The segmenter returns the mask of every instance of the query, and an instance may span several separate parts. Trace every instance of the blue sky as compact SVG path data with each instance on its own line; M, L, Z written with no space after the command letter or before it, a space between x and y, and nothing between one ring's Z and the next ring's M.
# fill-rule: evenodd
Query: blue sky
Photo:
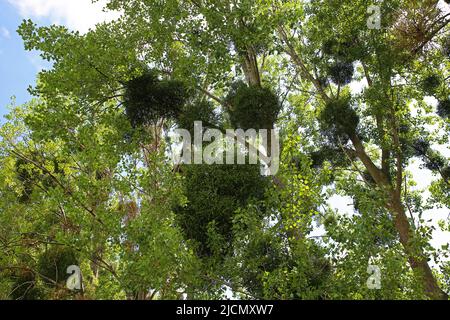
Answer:
M34 84L37 72L40 66L39 57L36 53L26 52L24 49L23 43L16 31L18 26L23 19L16 9L10 3L5 0L0 0L0 71L1 75L0 80L0 115L3 116L7 111L7 107L10 103L12 95L16 97L16 103L21 104L29 100L30 97L27 91L27 87Z
M22 20L30 18L39 25L62 24L74 30L85 32L99 22L112 19L118 15L114 13L106 13L102 11L105 0L101 0L93 5L90 0L0 0L0 119L0 124L4 120L2 115L7 114L12 95L16 97L16 104L19 105L31 100L26 88L35 83L37 73L43 68L48 68L49 64L41 60L37 52L29 52L25 51L22 40L16 31Z

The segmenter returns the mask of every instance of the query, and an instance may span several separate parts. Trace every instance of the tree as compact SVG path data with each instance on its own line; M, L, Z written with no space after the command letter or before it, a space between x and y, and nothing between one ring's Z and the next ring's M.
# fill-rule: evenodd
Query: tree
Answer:
M448 205L448 160L438 152L437 146L448 146L448 56L446 38L448 18L432 0L414 2L399 0L382 2L382 29L367 28L369 1L280 1L250 0L211 2L200 0L169 0L163 1L109 0L108 9L123 11L122 19L102 24L83 35L58 26L38 27L31 21L26 21L18 28L28 50L36 49L54 66L38 75L37 85L30 91L37 97L27 105L14 109L0 132L1 239L0 271L8 275L0 283L1 296L11 297L18 283L31 282L30 288L53 298L100 298L173 299L186 295L190 298L223 298L227 287L240 298L299 299L406 299L411 298L448 299L447 265L442 260L449 248L439 250L428 245L433 231L421 218L424 209ZM192 130L195 119L221 131L236 127L280 130L282 151L280 171L274 176L260 176L259 165L174 166L167 157L171 152L170 131L176 127ZM83 271L85 291L72 295L40 265L50 255L52 251L72 252ZM408 169L414 159L437 176L429 188L431 199L413 188L416 173ZM336 194L351 198L355 214L349 217L333 211L326 200ZM369 290L365 285L369 260L382 267L382 291ZM312 234L318 224L327 231L319 237ZM437 100L436 109L428 103L430 94ZM435 258L437 268L431 269L430 259ZM31 292L15 291L25 298Z

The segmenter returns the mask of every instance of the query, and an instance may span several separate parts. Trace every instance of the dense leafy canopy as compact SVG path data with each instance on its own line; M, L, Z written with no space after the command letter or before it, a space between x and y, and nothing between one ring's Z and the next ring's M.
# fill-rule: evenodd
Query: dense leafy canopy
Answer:
M212 299L230 296L261 299L447 299L450 291L449 245L438 247L430 245L436 227L425 220L426 213L450 209L449 112L449 16L435 0L393 0L380 2L382 29L367 28L369 0L290 1L266 0L215 1L195 0L109 0L107 9L122 11L121 19L98 25L84 35L61 26L39 27L27 20L18 29L27 50L38 50L53 66L39 73L35 87L29 89L35 98L25 105L13 107L0 131L0 299ZM275 127L280 131L281 154L280 169L274 177L261 175L260 164L232 165L174 165L170 159L174 145L170 133L177 127L193 132L193 121L203 121L204 126L221 130L240 128L269 129ZM79 265L83 276L83 290L73 291L66 289L67 266ZM381 286L375 290L367 285L369 264L379 267ZM330 197L351 202L351 214L332 209ZM424 172L434 175L431 184L420 190L416 187ZM450 220L439 220L439 228L448 236ZM423 167L421 171L410 169L414 162Z

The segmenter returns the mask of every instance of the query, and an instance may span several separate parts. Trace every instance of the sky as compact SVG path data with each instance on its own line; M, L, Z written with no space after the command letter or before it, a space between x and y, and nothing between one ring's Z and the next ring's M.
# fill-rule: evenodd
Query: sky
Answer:
M101 11L106 0L100 0L93 5L90 0L0 0L0 123L4 122L2 116L8 112L8 107L11 103L11 98L15 95L15 104L19 105L31 100L26 88L35 83L36 75L42 69L49 68L49 64L41 60L37 52L28 52L24 50L23 42L16 31L23 19L31 19L39 25L62 24L73 30L79 31L83 33L94 27L96 23L116 18L118 13L108 13ZM330 204L342 213L353 214L352 199L336 196L331 199ZM424 188L435 178L427 170L421 170L417 161L409 169L415 170L418 181L418 188ZM432 219L432 223L436 226L438 220L447 218L449 214L448 209L426 211L425 218ZM432 242L433 246L437 247L450 241L450 233L438 231L434 231L434 236ZM449 148L442 150L446 156L450 156ZM321 234L324 230L318 229L314 234ZM355 90L359 90L361 85L356 84Z
M31 19L39 25L63 24L73 30L79 31L83 33L94 27L96 23L113 19L118 14L102 12L105 1L102 0L92 5L91 0L0 0L0 123L4 122L2 116L8 112L8 107L12 102L11 98L15 96L15 104L19 105L31 100L26 88L35 84L36 75L41 69L49 68L49 64L42 60L37 52L25 52L23 43L16 31L23 19Z

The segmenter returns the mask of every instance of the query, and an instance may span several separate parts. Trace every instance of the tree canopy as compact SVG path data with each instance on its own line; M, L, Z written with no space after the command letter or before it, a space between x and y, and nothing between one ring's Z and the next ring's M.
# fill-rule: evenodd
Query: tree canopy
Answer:
M222 299L231 295L243 299L447 299L450 288L449 244L438 247L431 245L436 227L424 218L424 213L450 209L450 160L449 17L447 4L433 0L395 0L376 2L380 9L381 28L368 28L370 0L291 1L287 0L159 0L108 0L107 9L121 11L120 19L100 24L83 35L58 25L39 26L27 19L18 28L27 50L36 50L53 65L38 74L31 102L12 109L0 131L0 299ZM260 164L174 164L170 159L175 145L171 134L176 127L191 131L199 119L206 127L218 129L277 129L280 133L280 167L275 176L261 174ZM83 289L67 290L67 267L72 265L81 267ZM351 199L351 215L334 209L330 198ZM368 285L368 266L379 268L381 285L375 290ZM433 176L431 184L420 190L416 185L424 174ZM450 215L437 226L448 236ZM411 169L418 162L422 170Z

